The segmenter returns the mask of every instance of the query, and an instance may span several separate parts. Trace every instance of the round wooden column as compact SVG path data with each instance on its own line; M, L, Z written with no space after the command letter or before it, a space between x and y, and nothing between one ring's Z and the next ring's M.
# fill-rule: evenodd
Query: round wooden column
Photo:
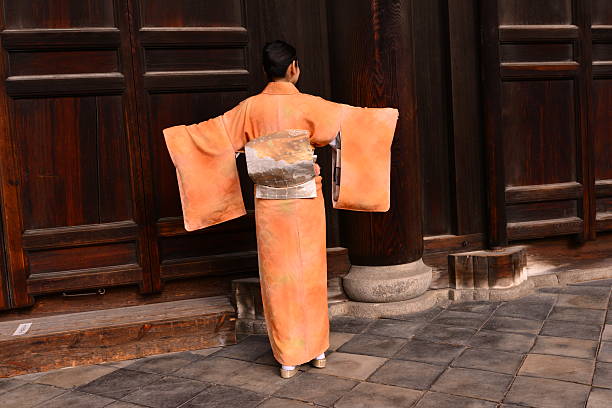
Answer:
M416 113L417 105L414 79L416 66L413 53L412 12L412 0L335 0L329 2L328 17L332 91L334 100L356 106L379 107L394 107L399 109L399 120L392 147L391 180L391 209L385 213L367 213L340 211L339 221L342 244L348 248L353 269L347 278L358 272L359 276L354 276L356 287L362 277L370 281L361 285L361 291L368 291L367 287L386 279L391 281L401 275L417 272L421 281L416 286L422 287L429 284L423 281L423 276L431 278L431 272L422 262L423 247L422 202L422 190L420 172L420 153ZM378 301L396 301L397 296L388 296ZM362 301L376 301L365 296L355 295ZM377 277L378 282L371 281Z
M423 252L422 217L422 204L419 145L416 111L417 107L414 77L415 63L413 55L411 9L411 1L391 0L335 0L329 3L329 43L331 59L332 98L336 101L358 106L379 107L394 107L399 109L399 120L392 147L391 184L391 209L385 213L364 213L340 211L340 225L343 244L348 247L352 263L360 265L394 265L420 260Z

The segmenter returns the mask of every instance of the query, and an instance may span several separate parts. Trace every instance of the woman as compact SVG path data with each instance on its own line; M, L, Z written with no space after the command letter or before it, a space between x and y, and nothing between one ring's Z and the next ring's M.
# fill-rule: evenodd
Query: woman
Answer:
M331 102L315 96L300 93L294 84L299 80L300 72L295 49L283 41L267 43L263 50L263 67L270 81L261 93L246 99L225 114L197 124L175 126L164 130L166 143L177 172L185 229L191 231L229 220L246 214L235 162L235 153L246 147L255 147L267 143L260 153L251 156L277 167L291 166L289 155L302 154L299 139L305 135L310 146L324 146L331 143L335 148L333 191L333 208L361 211L387 211L389 207L390 148L399 111L389 108L360 108ZM329 326L327 300L327 278L324 204L318 167L313 165L312 192L295 195L288 190L271 198L266 193L271 187L257 184L256 180L255 216L261 290L268 334L274 356L281 365L280 374L284 379L295 375L298 365L312 360L314 367L325 367L325 352L329 346ZM252 164L248 162L249 174L253 177Z

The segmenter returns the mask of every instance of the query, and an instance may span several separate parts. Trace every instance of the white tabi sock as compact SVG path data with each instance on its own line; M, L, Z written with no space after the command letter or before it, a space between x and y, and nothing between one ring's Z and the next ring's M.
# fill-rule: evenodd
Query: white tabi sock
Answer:
M325 353L323 353L321 354L315 358L318 360L326 358L325 357Z
M287 365L282 365L282 369L285 370L294 370L295 368L295 366Z

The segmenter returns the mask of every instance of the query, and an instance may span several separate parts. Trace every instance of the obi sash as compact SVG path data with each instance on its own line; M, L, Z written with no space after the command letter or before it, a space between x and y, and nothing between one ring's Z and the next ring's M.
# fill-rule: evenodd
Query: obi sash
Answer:
M308 130L288 129L263 136L252 140L245 144L245 151L248 174L255 184L255 198L272 199L313 198L317 196L314 165L314 150L310 143L310 134Z

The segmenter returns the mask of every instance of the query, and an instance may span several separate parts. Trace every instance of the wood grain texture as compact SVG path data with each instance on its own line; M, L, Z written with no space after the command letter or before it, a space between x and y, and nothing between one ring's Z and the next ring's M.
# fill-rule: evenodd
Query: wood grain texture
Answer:
M413 5L410 1L389 0L376 2L360 1L335 1L329 3L330 38L332 84L332 91L335 100L355 105L377 107L387 106L399 108L400 115L392 149L391 178L391 209L386 213L362 214L343 212L340 218L343 246L348 247L351 263L361 265L383 265L407 263L421 258L423 249L422 199L420 148L417 120L415 83L417 62L414 58ZM355 44L351 48L345 44Z
M11 335L20 320L0 323L0 362L0 378L68 366L93 364L111 361L118 361L143 357L149 355L219 346L235 343L235 312L227 297L211 297L204 299L185 300L167 303L69 314L31 319L32 327L28 333L17 338Z

